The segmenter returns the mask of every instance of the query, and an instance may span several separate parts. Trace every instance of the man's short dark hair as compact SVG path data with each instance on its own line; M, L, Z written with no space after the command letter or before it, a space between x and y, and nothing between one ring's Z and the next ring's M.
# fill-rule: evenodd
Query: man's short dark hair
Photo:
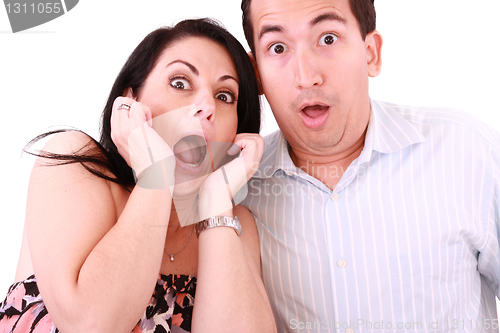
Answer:
M365 40L367 34L376 29L376 14L374 6L374 0L349 0L351 9L358 23L363 40ZM250 8L251 0L242 0L241 6L242 12L242 21L244 33L252 53L255 55L255 46L253 36L254 36L250 14Z

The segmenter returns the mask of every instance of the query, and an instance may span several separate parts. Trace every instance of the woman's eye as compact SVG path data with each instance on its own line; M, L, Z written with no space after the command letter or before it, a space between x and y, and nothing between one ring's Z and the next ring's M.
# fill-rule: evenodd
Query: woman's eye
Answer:
M224 102L229 104L233 104L236 100L235 96L231 93L227 91L222 91L224 92L220 92L215 95L215 98L220 100Z
M170 79L170 85L176 89L183 90L191 90L192 88L190 82L187 78L179 77L175 77Z
M284 53L288 49L286 45L282 43L276 43L272 45L271 45L269 49L270 53L273 54L280 54Z
M319 43L319 45L330 45L334 44L337 40L338 38L336 35L329 33L321 36Z

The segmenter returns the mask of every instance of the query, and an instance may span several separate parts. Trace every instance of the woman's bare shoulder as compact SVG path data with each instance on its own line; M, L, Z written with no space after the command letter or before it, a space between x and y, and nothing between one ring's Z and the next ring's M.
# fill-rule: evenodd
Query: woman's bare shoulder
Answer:
M110 178L116 178L109 169L109 162L107 162L107 157L102 148L92 137L81 131L72 130L57 133L50 136L41 150L38 151L34 150L30 152L39 157L35 163L35 168L41 166L56 166L61 165L76 164L74 171L80 170L90 174L89 169L93 169L99 173ZM83 167L79 162L84 162L87 168Z
M122 208L126 201L126 196L116 194L115 188L122 187L90 172L79 162L65 164L65 159L38 157L31 174L29 182L25 220L28 240L34 269L41 279L50 280L54 275L69 276L77 276L78 271L89 254L96 245L115 224ZM41 151L50 154L65 155L69 156L84 153L88 149L97 147L91 138L84 133L73 131L54 134L45 144Z
M79 131L72 130L70 131L65 131L57 133L51 136L44 146L43 145L42 151L59 154L72 154L77 152L90 145L96 146L92 138L88 135L84 133Z

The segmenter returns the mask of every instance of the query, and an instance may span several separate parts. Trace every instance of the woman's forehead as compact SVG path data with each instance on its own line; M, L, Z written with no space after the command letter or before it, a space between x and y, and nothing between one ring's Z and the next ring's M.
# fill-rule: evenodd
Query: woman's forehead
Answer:
M168 46L162 53L160 57L168 60L173 58L177 58L181 60L191 61L203 64L209 64L211 63L216 64L222 67L234 68L234 63L233 59L226 48L224 46L217 42L205 37L189 36L178 40Z

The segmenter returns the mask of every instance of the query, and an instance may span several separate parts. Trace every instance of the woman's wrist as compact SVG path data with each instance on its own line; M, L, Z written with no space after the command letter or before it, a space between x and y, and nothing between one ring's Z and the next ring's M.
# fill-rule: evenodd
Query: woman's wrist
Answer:
M195 225L195 229L197 237L204 231L215 228L221 227L232 228L235 232L237 236L240 236L242 232L241 224L238 217L227 216L219 215L220 216L215 216L204 220L200 222Z
M173 188L175 181L175 160L173 164L172 162L173 156L170 156L154 163L145 169L137 176L134 169L134 176L135 176L137 185L143 188L148 189L165 189L169 188L171 193L173 192Z
M213 186L208 187L204 182L200 188L199 193L198 208L200 222L211 217L217 216L221 215L232 216L232 212L233 206L232 196L228 189L227 185L223 181L218 183L218 186Z

